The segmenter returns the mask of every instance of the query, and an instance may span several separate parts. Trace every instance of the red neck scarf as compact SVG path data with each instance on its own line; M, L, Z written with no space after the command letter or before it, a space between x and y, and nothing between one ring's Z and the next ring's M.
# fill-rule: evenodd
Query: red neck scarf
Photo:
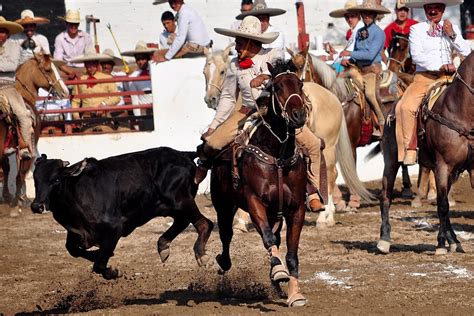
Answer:
M251 58L246 58L244 59L243 59L239 61L239 65L240 69L246 69L250 68L254 64Z
M92 88L97 84L95 83L87 83L86 86L88 88ZM93 75L89 75L87 79L88 80L92 79L96 79Z
M351 37L352 33L352 29L349 29L346 34L346 41L350 41L349 40Z

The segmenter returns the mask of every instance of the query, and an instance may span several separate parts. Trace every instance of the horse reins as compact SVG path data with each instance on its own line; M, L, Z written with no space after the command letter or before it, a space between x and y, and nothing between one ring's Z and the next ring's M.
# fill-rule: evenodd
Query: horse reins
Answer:
M408 52L405 57L405 58L400 61L392 57L390 57L388 58L389 62L387 66L389 68L391 60L392 61L393 61L400 65L402 72L405 72L404 62L405 63L407 59L411 57L411 55L408 49L407 48ZM395 39L409 41L409 39L402 36L396 36L392 39Z

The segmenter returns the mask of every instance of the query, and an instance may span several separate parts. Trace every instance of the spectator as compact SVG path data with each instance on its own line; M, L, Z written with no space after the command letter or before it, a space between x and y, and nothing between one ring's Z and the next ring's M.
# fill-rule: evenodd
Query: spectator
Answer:
M101 53L110 57L111 57L111 60L105 60L100 62L101 68L103 73L115 77L119 76L120 77L127 76L126 72L120 71L114 71L114 67L117 65L121 65L122 64L122 60L114 55L112 49L107 48ZM123 92L124 90L123 83L121 82L117 82L115 83L119 92ZM116 105L121 105L125 104L122 97L120 97L120 102ZM112 116L114 116L114 113L112 113Z
M253 0L242 0L241 3L240 13L245 13L251 11L253 7ZM231 29L233 30L237 30L240 25L241 21L241 19L236 19L231 25ZM228 39L233 42L235 41L231 38Z
M30 113L27 109L22 97L15 88L15 72L19 64L21 47L16 43L8 38L12 35L23 32L23 27L19 24L7 20L0 15L0 101L7 100L6 106L10 105L11 109L16 116L20 126L21 135L25 143L25 147L20 148L19 155L21 159L31 159L34 154L32 150L33 147L31 141L32 119Z
M166 11L162 14L161 19L161 21L163 25L164 29L160 36L159 45L160 43L160 48L169 49L171 45L176 37L177 29L175 18L172 12L168 11Z
M115 83L87 83L74 86L74 96L72 100L72 108L92 108L110 106L118 104L120 100L120 96L93 97L80 99L75 97L79 94L113 93L118 91ZM89 47L83 56L77 57L69 60L74 63L84 63L87 73L81 76L81 80L113 78L109 75L98 71L99 66L99 62L107 61L112 59L110 56L102 54L98 54L93 47ZM108 114L101 111L95 112L84 112L81 118L87 118L109 116ZM74 119L79 119L81 115L77 112L72 114Z
M66 30L57 35L55 42L54 58L60 60L66 61L69 67L83 67L83 63L75 63L71 62L72 59L85 54L86 49L93 46L92 40L89 34L80 30L79 31L80 20L80 11L69 9L67 12L65 17L57 17L65 22L66 26ZM75 71L75 75L79 72ZM68 74L72 75L70 71Z
M176 18L178 25L178 29L176 37L169 49L166 49L158 51L154 54L153 59L156 63L168 61L173 58L177 58L189 55L203 54L205 48L209 48L211 45L211 41L207 32L206 28L202 19L197 12L186 4L185 4L183 0L169 0L168 2L170 6L176 12ZM165 0L157 0L152 4L158 4L165 3Z
M285 38L283 33L277 28L270 24L270 17L284 14L286 11L282 9L274 8L268 8L265 0L256 0L253 5L252 10L242 13L235 18L241 20L247 16L253 16L257 17L260 21L262 25L262 33L268 33L277 32L279 35L277 39L274 42L262 45L263 48L269 48L276 49L280 50L283 58L284 54L285 46Z
M122 56L134 56L138 68L129 77L150 76L149 67L149 62L152 58L153 53L158 49L148 47L145 42L139 41L136 45L135 50L122 52ZM126 91L144 91L145 95L131 95L132 105L149 104L153 103L151 80L147 80L145 81L134 81L126 83L124 87ZM148 114L152 114L152 109L133 109L134 116L138 116ZM143 128L153 130L153 122L145 124Z
M23 26L24 30L23 33L18 33L12 36L11 39L21 46L20 64L33 57L33 53L37 53L42 52L45 54L50 55L50 50L48 41L46 37L36 32L38 25L50 23L49 19L42 17L35 17L33 11L29 10L23 10L21 13L21 18L15 21L17 23Z

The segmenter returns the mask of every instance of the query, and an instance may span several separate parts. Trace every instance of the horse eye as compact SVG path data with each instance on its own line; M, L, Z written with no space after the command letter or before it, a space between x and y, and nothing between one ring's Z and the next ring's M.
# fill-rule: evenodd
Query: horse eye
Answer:
M224 75L224 70L223 70L219 73L222 75Z

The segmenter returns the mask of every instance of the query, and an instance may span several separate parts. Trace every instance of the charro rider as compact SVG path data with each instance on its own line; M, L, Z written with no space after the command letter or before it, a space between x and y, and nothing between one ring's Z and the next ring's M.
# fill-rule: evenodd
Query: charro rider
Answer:
M20 61L21 47L16 43L9 39L10 35L18 33L24 30L20 24L5 20L5 18L0 16L0 103L6 103L4 106L10 106L12 111L16 116L20 126L21 135L25 144L19 151L19 155L21 159L31 159L33 154L31 141L32 127L32 121L31 114L27 109L22 97L15 88L15 73Z
M205 141L197 148L200 160L195 180L199 184L205 177L212 163L212 159L224 147L233 141L246 120L256 107L256 101L263 90L256 89L271 77L267 67L267 62L272 62L282 57L279 50L262 48L262 43L270 43L278 37L278 32L262 33L260 20L253 16L246 16L237 30L216 28L215 32L231 37L235 37L236 49L238 56L231 61L223 86L215 117L206 133L201 138ZM319 189L319 171L321 156L321 141L305 125L296 137L298 144L304 148L310 157L311 163L308 167L308 179L315 188ZM311 211L318 211L323 208L318 193L313 193L308 198ZM242 95L243 104L241 110L232 113L239 91Z
M50 52L48 40L45 36L37 33L36 31L38 25L45 24L49 23L49 19L42 17L36 17L32 10L23 10L21 13L21 18L15 21L17 23L23 26L25 32L15 34L10 38L21 46L21 51L20 64L33 57L33 54L41 52L50 56Z
M430 85L444 75L454 73L456 69L453 63L452 55L455 51L465 56L469 55L471 51L469 43L463 39L459 28L451 23L448 19L442 20L443 15L446 6L461 4L463 0L417 0L415 1L407 1L406 6L410 8L424 8L427 20L414 25L410 29L409 41L410 51L413 61L417 65L413 83L406 90L396 108L397 127L397 135L403 134L402 141L397 138L398 150L398 160L407 165L415 164L417 159L417 152L415 148L408 148L416 125L415 114Z
M348 12L360 12L363 22L366 25L357 32L356 40L353 52L341 52L340 56L350 56L350 60L342 60L341 64L346 66L351 63L356 65L362 74L364 82L364 93L368 102L377 116L378 124L378 131L374 131L374 136L381 136L385 120L381 107L381 102L378 94L380 83L382 69L381 62L381 54L385 40L385 35L382 29L375 24L375 20L378 14L383 14L390 13L390 10L380 5L376 4L375 0L366 0L360 5L348 8Z

